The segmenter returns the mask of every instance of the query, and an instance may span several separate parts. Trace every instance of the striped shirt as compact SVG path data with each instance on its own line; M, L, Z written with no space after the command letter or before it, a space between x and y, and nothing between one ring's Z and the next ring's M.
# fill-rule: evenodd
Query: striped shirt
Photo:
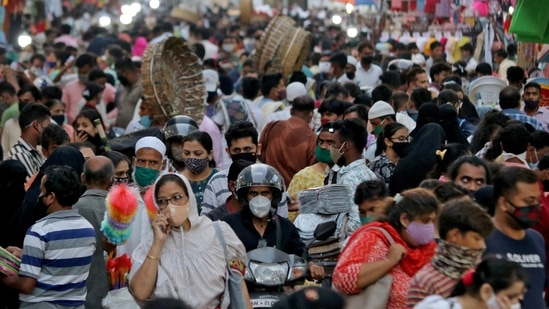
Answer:
M20 300L23 306L43 303L47 303L53 308L76 307L84 307L86 296L86 284L93 254L95 250L95 232L91 224L84 218L78 214L78 210L63 210L55 212L38 221L28 231L25 237L23 247L23 255L19 275L36 279L36 285L31 294L20 294Z
M410 282L410 286L408 289L408 293L406 302L407 308L414 308L414 306L430 295L439 295L445 298L450 296L451 293L458 282L458 279L454 279L442 273L435 269L432 263L428 263L416 274Z
M40 170L39 169L45 161L45 157L41 153L20 137L15 145L11 149L8 154L8 160L17 160L23 164L27 172L27 180Z
M512 119L522 122L522 123L531 125L535 130L546 131L546 130L543 126L539 121L532 117L528 116L521 111L517 109L503 109L502 112L507 116Z
M200 215L205 215L217 207L225 205L227 200L232 194L228 187L228 170L226 170L217 172L213 177L211 177L204 191L202 199L202 205ZM284 192L280 203L277 209L277 215L287 218L288 217L287 194Z

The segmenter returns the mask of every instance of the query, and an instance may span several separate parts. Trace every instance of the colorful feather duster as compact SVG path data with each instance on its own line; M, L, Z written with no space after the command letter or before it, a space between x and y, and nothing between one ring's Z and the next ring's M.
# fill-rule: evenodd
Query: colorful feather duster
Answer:
M125 242L130 236L132 228L132 224L138 211L138 197L139 193L137 189L126 184L120 184L112 187L105 201L107 209L104 220L102 221L101 230L105 236L112 244L119 245Z

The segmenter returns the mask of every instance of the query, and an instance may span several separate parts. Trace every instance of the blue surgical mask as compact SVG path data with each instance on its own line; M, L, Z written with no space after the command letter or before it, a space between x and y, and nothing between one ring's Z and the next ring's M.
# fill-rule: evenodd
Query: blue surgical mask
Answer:
M530 168L530 169L534 169L538 167L539 162L539 158L537 154L537 151L534 150L535 158L536 158L536 162L532 162L528 163L528 164Z
M139 123L143 125L145 128L149 128L150 127L152 123L152 119L148 116L142 116L139 121Z

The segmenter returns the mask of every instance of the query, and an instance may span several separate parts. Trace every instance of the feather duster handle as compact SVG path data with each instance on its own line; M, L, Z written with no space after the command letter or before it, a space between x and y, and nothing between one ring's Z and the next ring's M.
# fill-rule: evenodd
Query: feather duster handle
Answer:
M143 198L146 206L147 212L151 225L155 218L158 212L158 210L155 204L153 196L153 186L150 186L150 187L146 192Z
M112 187L105 201L107 210L101 225L101 230L110 242L116 245L119 245L125 242L130 236L133 222L137 213L138 207L138 197L139 193L137 189L126 184L120 184Z

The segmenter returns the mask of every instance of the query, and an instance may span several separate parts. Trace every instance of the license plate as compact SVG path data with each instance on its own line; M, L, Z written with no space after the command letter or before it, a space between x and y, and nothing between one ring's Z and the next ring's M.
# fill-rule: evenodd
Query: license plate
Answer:
M252 299L251 301L253 308L270 308L278 301L275 299Z

